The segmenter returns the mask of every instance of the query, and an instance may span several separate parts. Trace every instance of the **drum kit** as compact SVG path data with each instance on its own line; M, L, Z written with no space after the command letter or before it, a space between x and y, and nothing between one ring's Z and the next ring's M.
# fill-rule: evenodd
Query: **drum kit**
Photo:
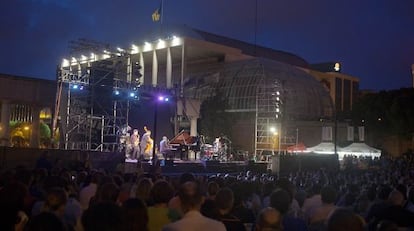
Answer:
M213 160L228 161L227 150L225 147L222 147L218 148L213 145L209 144L202 144L200 148L201 150L201 156L203 160Z

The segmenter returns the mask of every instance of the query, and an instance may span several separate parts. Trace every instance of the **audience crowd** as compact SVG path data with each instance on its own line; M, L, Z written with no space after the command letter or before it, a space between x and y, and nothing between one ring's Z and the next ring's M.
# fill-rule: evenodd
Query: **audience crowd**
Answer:
M110 172L94 169L89 165L78 166L74 169L52 164L46 159L40 159L34 168L20 167L3 171L0 176L0 230L81 230L88 231L147 230L151 231L206 230L258 230L340 230L348 231L369 230L412 230L414 226L414 162L412 158L405 156L397 159L383 158L374 160L376 168L358 168L347 162L347 168L335 171L320 169L316 171L301 171L278 175L267 173L242 172L235 174L220 173L212 175L199 175L191 173L185 173L178 176L161 174Z

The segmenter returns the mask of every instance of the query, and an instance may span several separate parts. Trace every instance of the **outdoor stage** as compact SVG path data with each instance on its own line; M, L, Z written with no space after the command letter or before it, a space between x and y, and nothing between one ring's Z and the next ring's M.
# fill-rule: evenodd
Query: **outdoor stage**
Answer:
M80 150L39 149L22 148L0 147L0 170L11 169L20 166L34 167L38 158L46 152L49 160L53 163L60 162L61 165L71 170L85 161L89 162L93 169L101 170L109 172L116 172L114 171L129 173L137 171L149 172L152 166L148 160L144 161L140 164L135 161L126 160L124 153L114 152L104 152ZM180 159L160 161L160 169L162 174L180 174L184 172L190 172L198 174L235 173L247 171L258 173L272 172L272 157L269 162L245 160L247 161L229 161L207 160L192 159L188 160L178 160ZM317 170L322 168L330 170L339 170L339 164L338 155L305 154L301 155L281 155L279 159L279 170L280 174L299 171Z

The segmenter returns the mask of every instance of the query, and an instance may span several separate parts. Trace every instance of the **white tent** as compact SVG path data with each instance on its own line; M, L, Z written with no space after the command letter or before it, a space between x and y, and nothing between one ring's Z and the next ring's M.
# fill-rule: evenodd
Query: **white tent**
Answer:
M335 154L335 144L331 142L323 142L315 146L307 148L304 152L312 152L318 154ZM338 145L337 147L337 152L339 152L342 148L341 149Z
M371 147L368 145L364 143L353 143L341 149L339 153L340 157L342 157L345 155L363 156L378 157L382 156L381 155L381 150Z

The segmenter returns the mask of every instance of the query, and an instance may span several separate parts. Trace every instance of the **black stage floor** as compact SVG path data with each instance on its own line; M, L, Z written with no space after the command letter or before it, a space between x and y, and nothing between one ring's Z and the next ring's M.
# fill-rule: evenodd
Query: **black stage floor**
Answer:
M250 170L259 173L265 173L270 165L266 162L256 162L234 161L203 160L165 160L161 159L159 163L161 170L162 174L170 175L179 174L187 172L209 175L212 174L223 173L234 174ZM139 162L135 160L125 160L125 172L128 173L139 171L150 172L152 168L152 164L150 160L146 160Z

